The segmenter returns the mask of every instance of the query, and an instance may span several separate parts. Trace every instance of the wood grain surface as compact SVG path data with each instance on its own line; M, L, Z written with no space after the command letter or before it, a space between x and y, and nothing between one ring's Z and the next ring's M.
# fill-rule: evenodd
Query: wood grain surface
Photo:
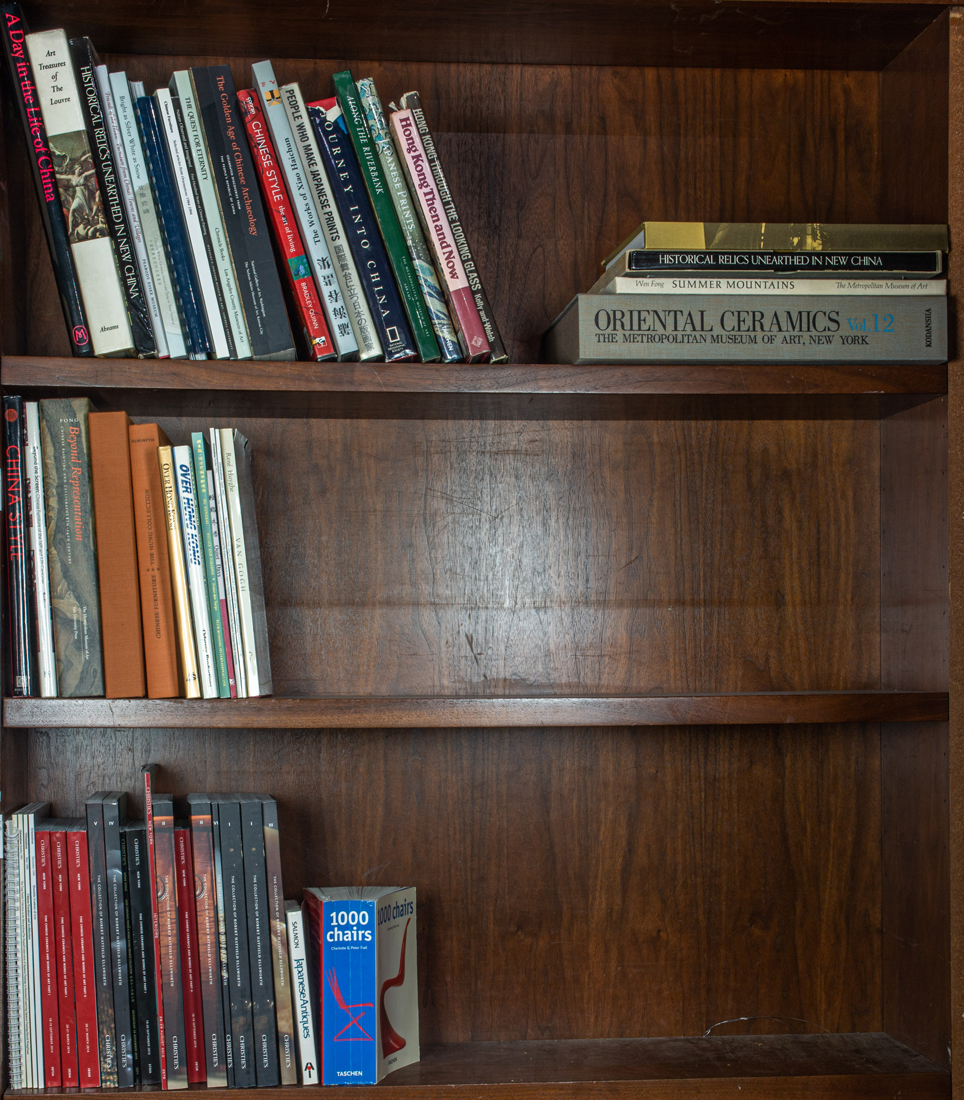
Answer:
M111 785L132 792L132 816L140 815L140 766L160 762L159 786L181 797L194 790L265 790L278 797L286 897L314 884L414 884L419 890L418 944L421 1033L426 1042L698 1035L736 1017L777 1017L718 1027L720 1031L881 1030L880 909L880 741L878 725L858 726L414 731L286 731L267 736L261 731L162 730L7 733L26 744L21 783L3 787L5 799L51 799L57 816L77 814L89 792Z

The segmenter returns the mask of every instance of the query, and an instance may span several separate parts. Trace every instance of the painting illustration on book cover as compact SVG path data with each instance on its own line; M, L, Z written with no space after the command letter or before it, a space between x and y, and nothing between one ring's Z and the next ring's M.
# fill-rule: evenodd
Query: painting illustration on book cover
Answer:
M54 159L56 175L71 244L108 235L108 228L91 153L87 141L86 133L79 131L50 137L49 142Z
M406 1045L406 1040L393 1027L389 1019L385 1005L386 992L391 988L402 986L405 980L405 957L408 928L412 918L407 919L400 950L399 967L398 972L395 977L388 979L382 984L379 1002L380 1024L383 1057L388 1058L391 1054L403 1049Z

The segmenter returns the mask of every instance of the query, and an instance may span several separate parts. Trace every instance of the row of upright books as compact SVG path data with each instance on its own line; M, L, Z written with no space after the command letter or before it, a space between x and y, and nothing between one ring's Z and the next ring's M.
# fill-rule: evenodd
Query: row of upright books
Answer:
M947 304L946 257L949 245L947 225L645 222L602 262L603 273L587 294L577 294L545 334L545 360L562 363L696 363L748 361L798 363L939 363L947 360Z
M303 905L284 898L277 802L269 796L252 794L190 794L185 801L190 820L176 821L173 796L155 791L155 770L144 768L145 821L128 820L126 792L101 791L87 799L84 818L51 818L49 803L31 803L5 819L4 836L7 1031L11 1088L100 1088L157 1085L165 1088L374 1083L388 1072L419 1059L415 888L308 888Z
M91 412L87 398L53 398L35 402L8 395L3 399L4 499L8 601L7 619L8 689L13 696L69 697L232 698L271 694L272 682L249 443L235 428L214 428L191 435L191 445L172 446L158 424L132 424L125 412Z
M279 88L270 60L252 65L252 88L236 91L228 65L174 71L168 85L146 95L143 83L101 65L89 38L67 39L63 29L28 33L18 4L3 3L4 42L73 353L79 355L276 360L298 357L284 301L305 341L300 352L311 360L506 362L507 356L417 93L404 94L387 118L371 78L355 83L349 71L334 74L335 97L306 103L297 82Z

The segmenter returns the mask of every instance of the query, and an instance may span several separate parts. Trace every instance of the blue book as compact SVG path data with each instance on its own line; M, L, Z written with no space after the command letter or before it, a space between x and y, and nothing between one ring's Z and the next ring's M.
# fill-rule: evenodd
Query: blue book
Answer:
M155 100L147 95L136 99L136 107L146 161L175 289L191 354L196 357L210 353L211 347L202 311L199 287L188 244L165 142L162 135Z
M335 200L338 205L353 258L357 267L367 300L384 349L386 362L415 359L418 353L381 238L378 226L349 136L344 118L334 98L307 105Z

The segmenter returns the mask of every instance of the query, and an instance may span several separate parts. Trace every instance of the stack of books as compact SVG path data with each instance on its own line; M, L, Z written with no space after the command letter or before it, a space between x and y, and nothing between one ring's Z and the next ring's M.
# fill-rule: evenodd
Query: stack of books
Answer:
M303 342L301 354L312 360L503 362L508 360L416 91L404 94L387 119L373 81L336 73L334 97L306 103L298 83L278 87L270 60L251 66L252 87L236 93L228 65L175 70L168 85L146 95L143 83L101 65L89 38L68 39L63 30L28 33L18 4L4 2L4 43L73 352L78 355L277 360L297 358L285 304L285 292ZM283 276L275 265L273 238Z
M713 223L645 222L603 262L603 274L587 293L577 295L544 335L544 359L549 362L585 364L756 362L875 364L879 363L926 364L947 360L947 286L945 277L948 236L946 225L842 225L811 223Z
M249 443L235 428L214 428L191 435L191 445L172 446L158 424L132 424L125 412L91 412L87 398L55 398L34 402L10 395L3 398L8 601L8 691L15 696L69 697L234 698L272 694L272 681Z
M165 1089L325 1084L373 1084L388 1072L419 1060L415 890L371 887L306 890L304 905L284 900L277 802L271 796L252 794L189 794L186 820L176 821L173 796L157 792L154 766L144 768L145 821L128 820L128 793L102 790L87 799L84 818L51 818L49 803L31 803L6 818L4 829L7 1031L11 1088L98 1088L158 1085Z

